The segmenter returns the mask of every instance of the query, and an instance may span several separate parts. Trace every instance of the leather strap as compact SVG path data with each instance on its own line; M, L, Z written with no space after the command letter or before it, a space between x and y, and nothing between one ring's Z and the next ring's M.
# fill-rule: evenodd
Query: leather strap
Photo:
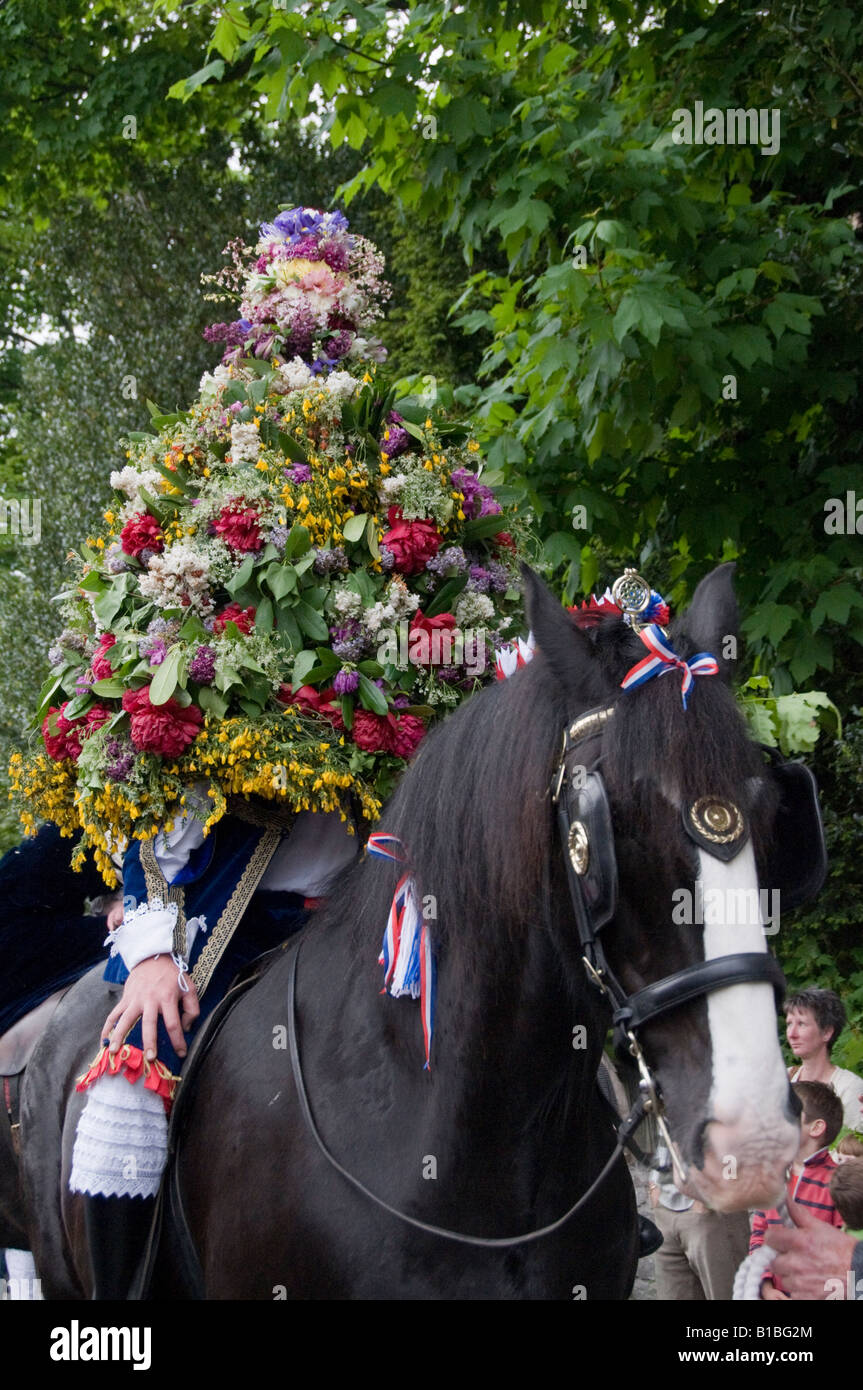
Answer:
M650 1020L706 993L741 983L770 983L777 994L779 1009L784 998L785 978L777 962L768 952L750 952L722 956L691 965L648 986L629 997L624 1005L615 1011L612 1021L634 1031Z

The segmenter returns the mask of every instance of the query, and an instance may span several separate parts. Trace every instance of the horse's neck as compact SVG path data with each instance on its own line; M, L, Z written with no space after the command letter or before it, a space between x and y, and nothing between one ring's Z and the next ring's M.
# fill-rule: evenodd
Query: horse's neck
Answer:
M533 926L526 929L521 968L503 979L499 970L477 968L469 986L452 979L444 961L440 969L432 1065L439 1088L441 1108L467 1115L480 1113L495 1121L494 1142L499 1143L507 1131L523 1140L533 1125L550 1121L558 1131L567 1109L587 1109L593 1098L604 1027L586 987L575 998L565 989L561 964L544 931Z

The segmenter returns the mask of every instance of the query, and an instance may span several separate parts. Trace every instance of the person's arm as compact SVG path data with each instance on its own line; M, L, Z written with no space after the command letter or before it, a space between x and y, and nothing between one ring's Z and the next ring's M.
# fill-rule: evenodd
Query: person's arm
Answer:
M111 1053L117 1053L131 1029L141 1018L143 1049L147 1061L155 1060L158 1020L161 1014L175 1051L182 1057L186 1052L185 1033L200 1013L196 991L186 972L186 962L177 955L174 936L177 913L176 905L151 903L147 901L126 912L120 924L111 924L112 951L120 954L129 972L121 1000L106 1018L102 1033ZM156 847L157 861L167 883L173 881L186 865L190 855L203 841L203 829L199 821L189 816L167 836L159 835Z

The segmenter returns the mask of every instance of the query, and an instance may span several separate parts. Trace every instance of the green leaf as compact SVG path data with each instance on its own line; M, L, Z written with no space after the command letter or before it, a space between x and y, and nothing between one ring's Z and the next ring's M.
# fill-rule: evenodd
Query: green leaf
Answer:
M50 703L52 697L60 687L62 678L59 674L55 676L52 672L43 684L40 692L37 716L39 718L43 717Z
M354 697L349 694L341 696L341 709L345 730L350 731L353 726L354 704Z
M125 589L116 581L111 587L96 598L93 604L93 611L104 629L109 629L123 604L125 596Z
M213 714L219 721L225 718L229 705L229 700L217 690L210 686L202 686L199 691L197 698L199 705L205 712Z
M468 583L468 574L453 576L444 583L424 610L425 616L429 618L448 612L452 612L456 600Z
M290 435L283 431L278 434L279 447L284 454L288 458L293 462L308 463L308 456L306 451L301 444Z
M310 548L310 534L306 527L298 524L292 527L286 540L284 555L286 560L295 558L306 554Z
M113 698L121 698L126 688L122 681L109 678L105 678L95 682L91 688L93 693L102 697Z
M317 657L315 652L306 648L298 653L294 661L291 680L294 690L305 684L307 675L317 665Z
M300 652L304 645L300 629L291 607L287 600L277 604L276 613L276 624L278 632L287 642L292 652Z
M272 600L264 595L257 605L255 615L255 630L260 633L267 633L272 630L274 619L274 609Z
M374 559L380 559L380 552L377 534L377 528L374 517L369 516L368 523L366 529L366 543L370 553Z
M506 530L506 520L503 514L492 514L466 522L463 533L464 538L469 541L479 540Z
M247 586L251 579L256 558L252 555L248 555L231 578L225 585L228 592L235 598L239 591Z
M369 518L367 513L358 513L345 522L342 528L345 539L350 542L355 543L362 539Z
M172 696L179 682L180 671L184 656L183 648L179 645L175 645L170 648L166 657L159 667L151 683L149 695L150 703L154 705L162 705Z
M273 562L269 567L266 573L267 584L276 601L284 599L287 594L296 592L298 587L296 570L291 566Z
M322 615L308 603L303 600L298 600L293 604L293 609L300 627L305 634L316 641L324 641L329 635L328 626Z
M384 676L384 668L379 662L369 659L358 663L358 669L361 674L365 675L374 680Z
M364 708L380 715L386 715L388 711L388 704L384 693L364 675L360 674L358 690L359 699Z

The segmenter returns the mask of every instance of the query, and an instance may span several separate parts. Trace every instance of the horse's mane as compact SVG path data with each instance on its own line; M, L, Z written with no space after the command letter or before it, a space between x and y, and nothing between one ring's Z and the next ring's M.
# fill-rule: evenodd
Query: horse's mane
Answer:
M635 634L619 619L607 618L586 636L594 646L594 659L585 661L576 690L555 674L553 654L539 653L526 668L478 693L427 737L383 814L379 829L401 837L421 896L433 896L432 928L437 946L463 956L464 970L488 969L490 953L503 974L509 968L511 951L527 929L548 924L557 831L548 789L567 721L582 710L618 697L615 716L606 727L601 768L613 805L625 806L632 833L657 838L645 789L660 786L682 804L709 793L741 800L742 790L764 771L760 753L749 740L734 697L722 678L698 678L684 712L678 674L672 673L625 694L618 689L623 673L645 653ZM353 870L351 910L359 943L380 942L400 868L376 859ZM479 933L487 934L492 951L480 949ZM685 638L678 648L687 655Z

